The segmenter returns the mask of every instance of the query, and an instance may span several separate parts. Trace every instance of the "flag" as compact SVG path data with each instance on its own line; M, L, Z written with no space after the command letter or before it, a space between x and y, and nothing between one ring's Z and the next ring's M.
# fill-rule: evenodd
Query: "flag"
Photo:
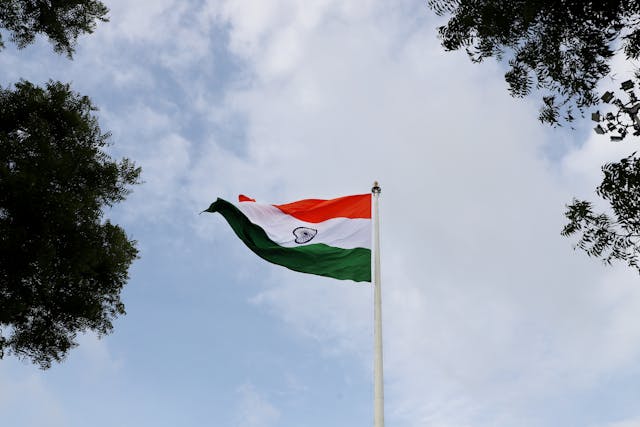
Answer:
M218 198L205 212L218 212L224 217L238 237L257 255L268 261L296 271L357 282L371 282L371 194L362 194L342 197L328 200L308 199L281 205L263 204L241 194L237 204Z

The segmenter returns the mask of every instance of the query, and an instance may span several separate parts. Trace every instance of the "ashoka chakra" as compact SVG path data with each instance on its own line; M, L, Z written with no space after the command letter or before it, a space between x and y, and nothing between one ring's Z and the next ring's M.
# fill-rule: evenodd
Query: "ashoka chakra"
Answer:
M311 228L303 227L296 227L293 231L295 238L295 242L299 244L303 244L308 242L312 240L317 234L317 230Z

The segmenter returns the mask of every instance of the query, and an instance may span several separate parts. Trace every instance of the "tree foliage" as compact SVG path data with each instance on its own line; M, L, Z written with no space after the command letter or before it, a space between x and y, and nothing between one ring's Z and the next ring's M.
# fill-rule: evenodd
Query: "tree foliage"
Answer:
M101 2L94 0L0 0L0 28L8 31L11 39L18 47L22 48L32 43L38 34L46 35L53 45L54 51L66 54L69 58L73 54L78 36L85 33L92 33L96 26L97 21L107 21L108 8ZM0 36L0 48L4 47L1 35Z
M592 111L591 119L596 122L595 132L602 135L609 134L611 141L640 136L640 97L635 93L633 77L622 78L619 91L597 94L597 88L602 79L611 73L611 59L619 52L629 61L640 59L640 0L427 0L429 7L439 15L448 17L448 22L437 30L445 50L465 50L473 62L481 62L488 58L507 61L508 69L504 76L513 97L525 97L535 93L541 96L540 121L556 126L573 122L577 115L584 117L586 109L601 104L604 112ZM610 204L610 213L595 213L592 203L576 199L568 206L565 215L569 221L562 231L565 236L579 235L576 247L607 262L622 261L640 271L640 159L635 154L616 163L603 165L604 179L595 192ZM634 78L640 83L640 71L636 70Z
M480 62L488 58L507 59L509 70L504 74L511 94L517 98L531 94L533 89L541 90L543 101L539 118L544 122L555 125L573 121L577 110L581 115L586 108L597 104L599 99L596 89L598 82L610 72L610 61L617 48L621 48L628 59L638 59L640 52L640 0L428 0L429 5L438 15L450 15L448 23L438 29L445 50L465 49L473 61Z
M635 268L640 272L640 159L634 154L618 162L605 164L602 168L604 175L603 181L597 189L597 194L609 203L613 212L613 217L603 213L594 213L593 207L590 202L575 199L565 214L569 221L562 231L562 235L569 236L577 233L581 235L576 246L591 256L601 258L607 263L614 261L622 261Z
M128 268L137 255L135 244L120 227L103 218L103 209L123 201L130 191L129 186L138 183L140 170L126 158L116 162L104 151L110 135L100 130L90 99L72 92L68 85L51 81L43 88L21 81L12 88L0 88L0 358L9 353L29 359L46 369L54 361L60 361L74 345L77 333L90 330L102 335L111 331L113 318L125 313L119 294L128 278Z

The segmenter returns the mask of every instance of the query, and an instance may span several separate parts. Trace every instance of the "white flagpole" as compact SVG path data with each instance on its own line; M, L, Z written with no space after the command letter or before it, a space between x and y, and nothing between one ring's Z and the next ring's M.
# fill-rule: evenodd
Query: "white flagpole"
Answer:
M371 190L373 197L374 225L374 239L373 243L374 253L374 261L373 265L374 271L373 279L374 291L374 427L384 427L384 393L383 370L382 339L381 293L379 235L379 222L378 201L381 190L376 180Z

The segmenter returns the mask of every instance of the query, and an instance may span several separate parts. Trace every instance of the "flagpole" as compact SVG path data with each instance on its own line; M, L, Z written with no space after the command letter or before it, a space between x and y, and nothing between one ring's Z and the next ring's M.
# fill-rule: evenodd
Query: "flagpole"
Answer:
M371 190L373 197L374 225L374 239L373 243L374 251L374 261L373 265L374 271L373 281L374 289L374 427L384 427L384 393L383 370L382 339L381 293L379 232L379 222L378 201L381 190L376 180Z

